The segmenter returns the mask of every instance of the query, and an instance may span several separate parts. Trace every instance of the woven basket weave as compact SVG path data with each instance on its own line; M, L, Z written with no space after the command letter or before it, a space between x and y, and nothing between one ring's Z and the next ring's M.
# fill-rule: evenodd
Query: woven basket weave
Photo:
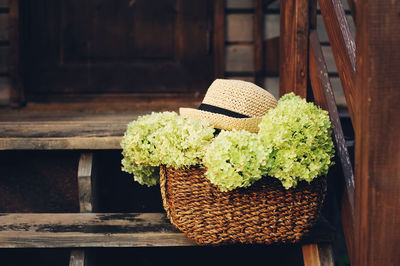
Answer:
M326 176L320 177L309 184L305 182L300 182L296 188L287 190L283 188L279 180L269 177L264 177L248 188L235 190L228 192L220 192L216 186L212 185L204 175L206 170L200 167L192 167L188 169L175 169L171 167L161 167L160 174L160 182L163 204L168 217L173 225L199 244L209 244L213 245L237 243L261 243L265 244L280 243L292 243L297 242L308 233L309 228L316 222L319 217L326 192Z

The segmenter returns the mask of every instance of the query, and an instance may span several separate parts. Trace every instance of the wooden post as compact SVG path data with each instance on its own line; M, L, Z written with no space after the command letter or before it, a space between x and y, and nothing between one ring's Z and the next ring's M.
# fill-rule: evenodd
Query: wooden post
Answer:
M400 226L400 121L399 117L400 111L400 16L399 1L385 0L363 0L357 2L357 24L356 43L357 47L356 76L356 88L360 92L359 105L359 115L356 128L355 189L355 256L351 260L352 265L400 265Z
M79 161L78 172L78 183L79 193L80 213L88 213L93 212L95 203L94 197L93 166L93 153L82 153ZM70 259L70 266L82 266L89 265L88 254L84 249L75 249L71 250Z
M289 92L293 92L301 97L306 98L307 86L308 51L309 19L309 0L285 0L280 3L281 20L280 23L280 83L279 96Z

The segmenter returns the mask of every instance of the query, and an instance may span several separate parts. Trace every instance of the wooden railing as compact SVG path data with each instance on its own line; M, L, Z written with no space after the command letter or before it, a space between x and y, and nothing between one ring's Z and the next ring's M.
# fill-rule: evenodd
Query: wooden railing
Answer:
M398 195L400 190L400 139L398 135L400 128L400 73L400 31L399 2L386 0L347 0L357 28L356 41L352 37L341 0L318 0L343 89L355 134L355 155L353 168L346 146L325 61L316 30L316 0L281 1L281 31L280 94L292 91L301 96L312 99L324 109L328 110L330 118L334 126L334 137L338 159L342 171L341 180L344 185L342 199L341 218L351 265L399 265L400 261L398 240L400 236L398 228L400 221L400 199Z

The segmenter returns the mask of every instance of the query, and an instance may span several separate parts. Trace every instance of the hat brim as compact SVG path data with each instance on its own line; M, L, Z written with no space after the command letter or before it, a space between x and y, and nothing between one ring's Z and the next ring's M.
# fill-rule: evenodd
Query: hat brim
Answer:
M179 111L180 115L184 117L194 118L199 120L206 121L211 125L219 129L230 130L234 129L239 130L245 130L256 134L259 130L259 126L258 126L262 119L262 117L240 118L236 118L220 114L210 112L196 109L192 108L180 108Z

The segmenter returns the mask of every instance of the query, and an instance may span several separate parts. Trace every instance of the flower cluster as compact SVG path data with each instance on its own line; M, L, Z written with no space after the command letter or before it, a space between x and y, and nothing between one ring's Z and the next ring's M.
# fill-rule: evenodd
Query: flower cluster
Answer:
M206 175L210 182L218 186L221 191L228 191L240 187L247 187L251 185L262 177L261 169L265 164L268 153L260 143L259 135L245 131L225 131L223 130L213 141L208 148L203 161L204 165L207 169Z
M204 155L207 146L213 138L214 128L207 125L200 121L179 116L174 112L165 112L161 113L154 113L140 117L136 120L129 123L121 144L123 157L122 162L122 170L134 174L137 181L142 184L153 185L157 183L159 178L154 167L162 165L172 166L176 168L186 167L192 165L200 164ZM144 175L149 174L147 179Z
M333 143L331 137L331 124L327 112L314 105L313 103L308 103L303 99L291 93L283 96L279 101L277 107L265 115L260 125L259 135L265 146L272 150L267 161L266 174L279 179L285 188L295 187L299 181L303 180L309 182L321 175L327 174L329 166L333 164L331 160L334 154Z
M159 180L159 165L165 165L180 168L195 165L203 165L207 168L206 177L222 191L228 191L241 187L248 187L258 180L267 175L279 179L286 189L294 187L301 181L311 182L315 178L328 172L328 168L333 164L332 159L334 152L331 136L332 127L327 112L291 93L285 95L279 100L276 108L271 110L263 117L258 134L242 131L228 131L222 130L218 136L214 138L214 128L198 120L181 117L174 112L154 113L141 117L129 124L121 144L123 151L122 170L133 174L136 181L149 186L157 184Z

